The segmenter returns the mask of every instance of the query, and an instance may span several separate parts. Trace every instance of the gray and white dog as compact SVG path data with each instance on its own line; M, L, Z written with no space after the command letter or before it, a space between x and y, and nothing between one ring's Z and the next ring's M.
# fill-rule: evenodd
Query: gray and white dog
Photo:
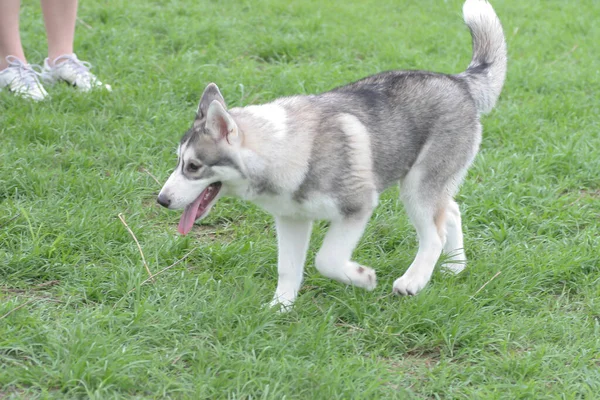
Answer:
M479 115L492 109L501 91L506 73L506 46L501 24L490 4L483 0L466 0L463 6L464 20L472 35L473 57L466 71L456 75L419 71L394 71L381 73L322 94L281 98L267 104L228 109L216 84L209 84L202 95L193 125L181 140L178 150L178 164L159 193L158 203L171 209L185 209L177 230L184 235L191 230L195 221L205 216L221 196L235 196L253 202L274 215L278 240L278 283L272 305L290 306L294 301L301 285L312 221L322 218L331 222L315 261L317 269L327 277L370 290L376 287L376 271L351 260L352 254L378 201L378 195L391 185L399 184L405 208L417 232L419 243L417 255L407 271L393 283L393 292L404 295L414 295L426 285L442 252L448 253L447 269L458 274L465 266L460 210L453 198L477 152L481 139Z

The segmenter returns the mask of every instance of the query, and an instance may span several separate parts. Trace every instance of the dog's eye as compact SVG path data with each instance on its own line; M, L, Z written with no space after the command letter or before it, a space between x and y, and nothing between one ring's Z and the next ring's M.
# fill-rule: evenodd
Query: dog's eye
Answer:
M200 168L201 166L198 164L191 162L187 164L187 170L190 172L197 172Z

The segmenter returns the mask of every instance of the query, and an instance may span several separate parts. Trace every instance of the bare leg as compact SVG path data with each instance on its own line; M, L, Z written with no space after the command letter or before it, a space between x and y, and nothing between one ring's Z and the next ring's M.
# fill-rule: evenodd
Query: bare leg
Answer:
M312 221L299 220L283 217L276 217L276 223L278 242L278 284L271 306L281 305L285 307L289 307L294 302L296 298L302 282L303 276L304 265L309 242L312 225Z
M349 285L351 284L369 290L373 290L376 286L376 275L374 270L350 260L354 249L362 235L371 213L367 212L362 215L337 221L332 221L324 240L323 244L316 257L316 267L323 275L327 277Z
M19 18L20 0L0 0L0 70L5 69L8 65L5 58L10 55L17 57L19 59L25 63L27 63L22 46L19 31Z
M48 57L51 63L59 56L73 53L73 47L75 28L77 13L78 0L41 0L42 8L47 35L48 45Z

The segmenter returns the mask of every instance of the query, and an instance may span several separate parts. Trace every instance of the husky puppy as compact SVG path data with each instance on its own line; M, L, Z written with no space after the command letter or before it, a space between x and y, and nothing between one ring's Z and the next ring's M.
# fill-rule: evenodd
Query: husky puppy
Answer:
M455 273L462 271L466 262L459 207L453 198L477 152L481 139L479 115L491 111L501 91L506 75L506 46L501 24L491 5L486 0L466 0L463 6L464 20L472 35L473 57L466 71L453 75L421 71L392 71L380 73L321 94L280 98L266 104L229 109L217 86L209 83L202 95L193 125L181 140L177 152L179 162L159 193L158 203L170 209L184 209L178 228L183 236L191 230L195 221L206 216L221 196L233 196L253 202L275 216L278 244L278 282L272 305L290 306L294 301L301 286L312 221L322 218L331 222L315 261L316 268L326 277L370 290L376 287L376 271L351 260L352 254L378 201L378 195L391 185L400 184L402 202L418 234L419 246L415 259L405 273L393 283L393 293L413 296L426 286L443 250L450 256L446 268Z

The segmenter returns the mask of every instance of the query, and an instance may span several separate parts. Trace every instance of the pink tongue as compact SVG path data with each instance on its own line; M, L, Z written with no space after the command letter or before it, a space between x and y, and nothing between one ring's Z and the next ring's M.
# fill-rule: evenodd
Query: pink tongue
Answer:
M185 209L178 226L178 230L183 236L190 232L194 224L199 207L201 202L204 195L203 191L198 198L192 203L188 205Z

